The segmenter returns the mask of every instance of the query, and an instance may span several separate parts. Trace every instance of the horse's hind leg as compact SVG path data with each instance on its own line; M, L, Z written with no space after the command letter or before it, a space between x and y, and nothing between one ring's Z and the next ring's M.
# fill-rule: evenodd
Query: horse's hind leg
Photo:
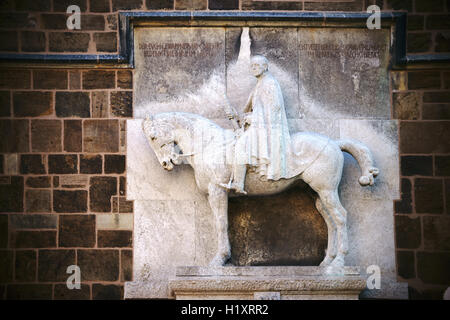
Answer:
M231 255L231 249L229 241L228 232L228 195L226 191L222 188L217 185L210 184L209 189L208 200L215 219L216 230L218 234L218 246L217 251L215 257L211 260L210 265L213 266L220 266L224 265Z
M337 251L336 244L336 227L333 222L329 214L325 208L319 196L315 203L317 209L324 219L326 223L328 232L328 242L326 251L326 255L324 259L320 264L320 266L328 266L333 260L336 256Z
M347 212L340 202L338 194L337 189L333 190L323 190L319 191L319 196L322 202L333 221L336 226L337 232L337 254L335 258L331 263L331 267L343 267L345 262L345 257L348 252L347 225L346 221L347 219Z

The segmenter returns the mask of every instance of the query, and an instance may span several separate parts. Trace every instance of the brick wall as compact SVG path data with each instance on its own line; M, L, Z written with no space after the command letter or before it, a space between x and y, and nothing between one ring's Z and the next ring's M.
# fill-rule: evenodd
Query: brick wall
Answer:
M32 298L55 299L111 299L123 297L123 283L132 278L132 221L133 203L126 200L125 146L126 119L132 117L132 70L101 69L8 67L3 64L0 77L0 297L16 299ZM393 118L400 119L400 136L402 199L394 203L398 272L399 279L409 282L411 298L439 298L450 283L450 102L450 71L431 65L425 70L391 72ZM413 54L450 53L450 0L390 0L380 1L358 0L342 3L286 2L256 2L249 0L6 0L0 2L0 53L116 53L118 45L118 10L285 10L364 11L368 5L375 3L385 10L408 10L408 52ZM78 264L82 270L82 290L68 290L65 285L67 265ZM66 30L66 7L71 4L78 4L82 10L81 31Z

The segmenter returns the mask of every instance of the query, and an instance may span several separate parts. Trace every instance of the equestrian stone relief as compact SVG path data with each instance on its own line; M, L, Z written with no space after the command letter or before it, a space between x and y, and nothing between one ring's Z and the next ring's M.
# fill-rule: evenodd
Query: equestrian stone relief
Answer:
M242 116L228 103L224 112L233 123L234 130L225 130L211 120L193 113L169 112L148 116L143 122L143 131L158 160L164 169L170 171L175 166L183 163L191 165L194 170L195 180L199 190L207 195L210 207L214 215L218 239L217 251L209 265L216 266L225 265L231 257L231 251L228 233L228 197L278 194L301 180L305 181L317 194L316 207L326 223L328 231L328 243L325 257L321 264L329 272L336 273L345 263L345 257L348 251L347 226L347 212L339 200L338 187L342 176L344 161L343 151L349 153L357 160L362 172L359 181L361 186L373 185L379 171L375 166L370 150L362 143L352 139L333 140L323 135L309 132L298 132L291 134L288 127L282 91L278 82L271 74L269 63L265 57L258 55L252 57L249 70L257 80L256 86L250 94Z

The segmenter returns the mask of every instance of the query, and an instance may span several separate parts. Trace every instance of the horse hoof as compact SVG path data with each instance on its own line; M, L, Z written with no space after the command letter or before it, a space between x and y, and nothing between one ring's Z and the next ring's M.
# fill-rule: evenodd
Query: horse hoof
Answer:
M324 257L326 258L319 264L319 267L325 267L329 265L330 265L331 261L332 263L333 258L328 257Z

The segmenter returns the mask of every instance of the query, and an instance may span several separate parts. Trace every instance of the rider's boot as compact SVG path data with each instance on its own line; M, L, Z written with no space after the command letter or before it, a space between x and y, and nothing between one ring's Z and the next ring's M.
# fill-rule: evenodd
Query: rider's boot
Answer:
M221 184L219 185L227 189L231 189L238 193L243 194L247 194L247 193L244 189L245 178L246 174L246 169L247 171L246 165L236 165L234 169L234 172L232 180L230 180L228 184Z

